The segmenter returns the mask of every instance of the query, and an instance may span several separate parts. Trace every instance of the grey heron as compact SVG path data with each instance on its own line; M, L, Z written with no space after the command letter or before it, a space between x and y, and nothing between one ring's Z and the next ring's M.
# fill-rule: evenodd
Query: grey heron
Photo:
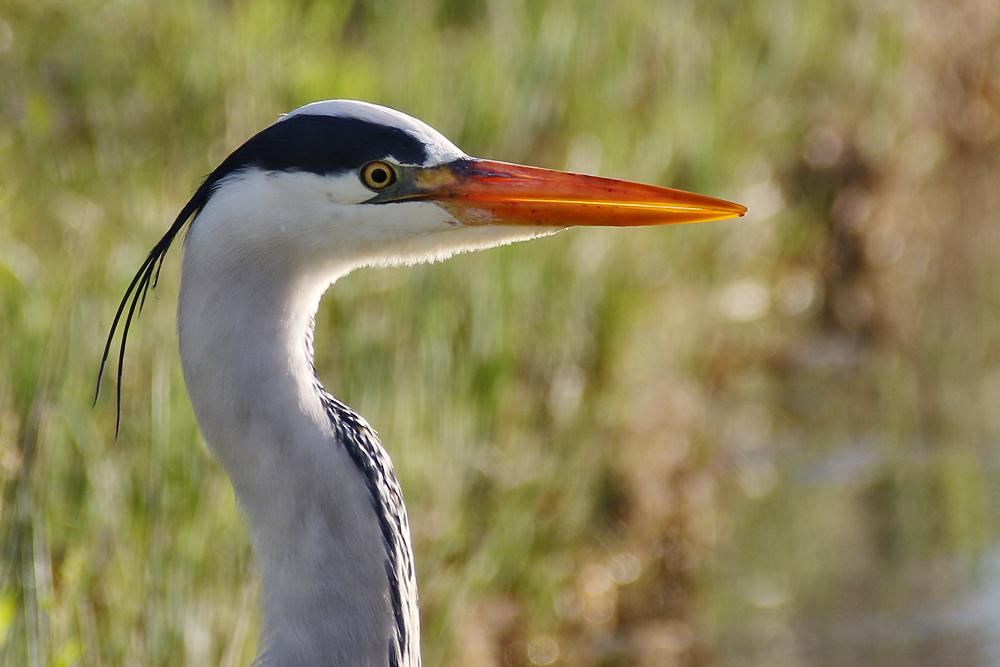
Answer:
M230 478L249 525L262 583L263 630L256 664L271 666L413 667L420 664L417 592L407 516L391 460L368 422L322 388L313 363L313 321L322 295L333 282L358 267L439 261L457 253L544 236L574 225L634 226L706 221L742 216L747 209L733 203L671 189L471 158L431 127L396 110L357 101L333 100L310 104L288 114L248 140L207 177L147 257L126 290L111 327L101 365L102 377L116 330L122 328L118 360L118 418L120 422L121 378L128 330L149 289L156 286L164 255L186 225L177 319L183 374L200 430Z

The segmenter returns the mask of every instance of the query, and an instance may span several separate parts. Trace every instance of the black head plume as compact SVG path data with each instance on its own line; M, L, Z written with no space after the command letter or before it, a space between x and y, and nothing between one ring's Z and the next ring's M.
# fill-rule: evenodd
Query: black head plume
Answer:
M141 312L149 289L156 287L164 258L175 238L188 221L202 208L207 201L218 180L209 177L196 192L181 211L170 228L151 250L130 283L120 303L111 326L101 361L95 394L94 404L99 398L103 376L115 333L128 305L124 321L118 358L116 398L116 438L119 431L121 416L121 383L127 338L132 321L137 312Z

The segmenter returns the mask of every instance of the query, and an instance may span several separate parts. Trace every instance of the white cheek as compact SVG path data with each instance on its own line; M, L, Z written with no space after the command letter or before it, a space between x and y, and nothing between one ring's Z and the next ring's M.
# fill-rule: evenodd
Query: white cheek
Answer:
M374 192L363 185L357 173L352 171L338 176L317 176L316 185L322 188L324 196L332 203L348 205L359 204L368 200L375 196Z
M376 254L381 250L406 242L415 237L420 237L453 229L458 223L447 211L433 203L424 201L402 202L339 207L334 226L335 233L342 236L340 241L346 246L351 246Z

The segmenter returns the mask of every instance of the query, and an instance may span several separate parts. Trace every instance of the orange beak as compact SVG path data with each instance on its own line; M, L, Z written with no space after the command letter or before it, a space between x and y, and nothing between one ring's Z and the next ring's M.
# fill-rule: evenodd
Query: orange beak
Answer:
M740 217L746 213L746 207L727 201L667 188L486 160L467 159L424 171L416 177L417 194L411 198L433 200L464 224L474 225L495 224L557 227L580 226L642 226L700 222Z

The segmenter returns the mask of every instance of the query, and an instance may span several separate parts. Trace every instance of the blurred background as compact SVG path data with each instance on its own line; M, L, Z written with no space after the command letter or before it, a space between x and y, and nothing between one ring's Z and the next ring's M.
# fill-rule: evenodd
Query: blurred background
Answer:
M425 666L935 666L1000 664L1000 233L1000 5L990 0L701 1L305 0L2 0L0 18L0 665L247 665L256 645L258 577L227 477L201 444L180 375L174 322L180 252L169 256L159 288L134 327L123 380L122 431L115 440L114 378L91 408L100 353L119 298L139 263L204 176L233 149L280 114L313 100L347 96L393 106L429 122L473 155L680 187L746 204L751 212L741 220L645 230L582 230L422 267L360 271L336 284L322 304L316 341L320 374L329 390L367 416L388 444L408 501L419 567Z

